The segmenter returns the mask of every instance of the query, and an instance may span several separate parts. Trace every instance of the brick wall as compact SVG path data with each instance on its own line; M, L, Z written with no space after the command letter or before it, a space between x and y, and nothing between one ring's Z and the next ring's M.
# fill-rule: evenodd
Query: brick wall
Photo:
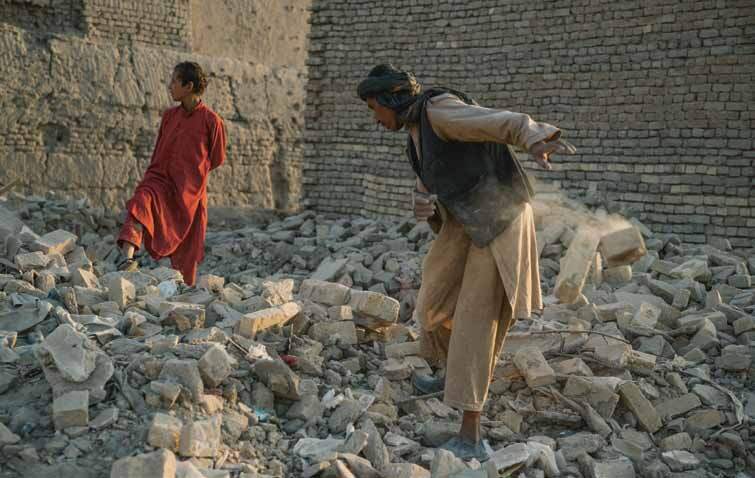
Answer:
M90 38L101 40L134 43L185 49L191 45L191 17L190 0L83 0L87 33Z
M334 0L315 0L312 8L305 141L304 189L307 203L325 212L354 212L379 216L407 215L413 175L403 155L405 135L379 131L363 103L356 97L355 87L374 64L387 61L414 71L423 84L443 84L465 90L484 105L526 112L538 120L557 124L579 149L577 157L560 158L553 173L534 170L534 164L526 163L536 178L573 194L586 192L618 204L659 231L677 233L689 242L703 242L707 237L726 236L738 247L752 247L755 236L755 148L752 141L755 124L755 9L751 0L713 2L661 0L655 2L591 0L552 2L524 0L479 0L466 2Z

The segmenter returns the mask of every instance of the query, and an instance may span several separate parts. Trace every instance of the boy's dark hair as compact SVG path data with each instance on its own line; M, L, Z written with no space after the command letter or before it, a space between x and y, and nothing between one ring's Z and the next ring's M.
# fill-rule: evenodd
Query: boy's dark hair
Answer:
M193 92L200 95L203 94L206 89L208 82L208 78L201 66L195 62L181 62L174 67L184 87L189 82L193 82Z

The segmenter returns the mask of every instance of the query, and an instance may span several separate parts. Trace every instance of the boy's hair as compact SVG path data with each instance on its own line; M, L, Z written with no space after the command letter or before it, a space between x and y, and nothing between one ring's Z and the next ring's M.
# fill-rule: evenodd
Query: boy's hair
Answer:
M184 62L177 64L174 68L183 84L184 86L189 82L193 82L193 92L200 95L203 94L206 89L208 82L208 78L201 66L195 62Z

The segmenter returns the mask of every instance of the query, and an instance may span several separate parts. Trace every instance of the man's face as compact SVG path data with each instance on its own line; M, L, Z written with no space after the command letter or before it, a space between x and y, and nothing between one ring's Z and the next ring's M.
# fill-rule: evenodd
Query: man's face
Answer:
M391 109L384 106L378 103L375 98L367 98L367 106L372 110L375 120L385 128L392 131L399 131L402 127L398 120L396 113Z
M194 86L193 82L189 82L185 85L183 85L181 80L176 71L174 71L171 78L168 88L169 92L171 96L174 101L181 101L187 96L191 94Z

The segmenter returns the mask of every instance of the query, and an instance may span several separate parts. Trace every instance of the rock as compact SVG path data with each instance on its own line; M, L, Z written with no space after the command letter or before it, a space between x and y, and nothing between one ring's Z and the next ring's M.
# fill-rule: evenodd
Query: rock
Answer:
M237 412L233 410L226 410L223 415L222 420L222 426L224 441L227 443L233 443L237 442L243 433L246 432L249 426L249 419L245 414Z
M455 473L464 471L469 469L466 465L452 453L443 449L438 449L436 452L432 462L430 471L433 478L447 478Z
M86 336L78 332L68 324L63 324L58 327L49 335L38 349L37 354L43 366L47 364L54 365L62 376L67 380L74 382L82 382L89 378L96 366L97 348Z
M58 397L72 391L87 391L89 394L89 404L95 404L105 399L106 395L105 387L113 375L114 371L113 363L109 356L101 351L97 351L95 355L95 369L87 379L81 382L73 382L66 379L58 368L54 366L54 362L42 362L46 379L52 388L54 397ZM42 346L37 350L42 350Z
M752 365L752 358L750 354L750 347L745 345L728 345L723 348L721 355L716 361L717 366L728 371L743 371L749 369Z
M49 302L43 301L38 306L30 305L23 306L7 312L0 312L0 330L7 332L24 332L36 326L46 319L49 313L52 309L52 305Z
M333 306L328 308L328 317L333 321L349 321L353 320L353 312L350 306Z
M363 451L363 455L367 458L378 471L384 471L390 462L390 457L388 449L387 449L379 432L373 422L369 419L363 420L361 430L368 435L367 445Z
M414 355L420 355L420 341L413 341L411 342L406 342L394 344L387 344L385 347L385 354L386 358L394 358L398 359Z
M296 302L290 302L279 306L266 309L242 316L235 328L236 333L248 338L254 338L258 332L268 329L275 326L280 326L285 324L297 316L301 311L301 307Z
M733 323L734 329L736 335L740 335L746 332L755 331L755 317L751 316L747 317L743 317L738 319Z
M570 461L574 460L580 455L584 453L593 453L606 446L606 442L600 435L584 432L579 432L569 436L557 439L558 446L566 459Z
M647 252L642 236L636 227L628 227L603 236L600 240L598 249L606 263L608 267L616 267L622 265L629 265L635 262L644 256Z
M677 309L682 310L686 309L689 305L690 298L692 293L687 289L679 289L673 299L671 306Z
M665 438L661 442L661 449L665 451L675 450L690 449L692 446L692 440L689 434L682 432L683 433L678 433Z
M6 445L12 445L17 443L21 440L20 437L12 432L0 421L0 449Z
M204 388L202 378L196 360L188 360L170 359L163 366L159 376L160 381L171 383L180 384L190 395L194 401L198 401L204 392Z
M362 406L358 401L346 399L336 409L330 417L328 421L328 425L331 432L336 434L344 432L348 425L356 421L362 413Z
M336 453L339 448L343 445L344 441L340 439L332 438L323 439L311 438L302 438L297 441L292 450L294 454L303 458L308 459L313 462L321 461L327 457L331 456Z
M307 422L314 422L321 418L324 412L324 408L320 400L316 394L306 394L298 401L293 404L286 413L286 417L290 419L298 419ZM353 453L358 454L361 449L357 451L343 451L346 453L350 452Z
M211 418L206 420L198 421L184 425L181 433L179 447L179 452L181 456L194 457L206 457L210 458L214 457L221 443L221 426L222 416L216 415Z
M604 282L614 286L619 286L631 281L633 272L631 266L627 265L620 266L605 269L602 273Z
M208 476L199 471L199 470L191 461L187 460L188 461L178 462L176 464L176 473L175 478L209 478Z
M717 410L709 409L696 412L689 416L686 423L687 429L693 433L710 429L719 426L722 422L722 418L721 413Z
M625 457L609 460L594 461L589 455L584 454L579 457L580 468L582 468L583 474L591 478L635 478L635 471L631 460Z
M342 284L327 282L311 279L307 279L302 282L298 294L300 298L308 299L314 302L320 303L332 306L341 306L348 303L350 298L350 289Z
M111 471L110 478L175 478L176 472L176 460L175 456L171 451L163 449L155 452L136 456L123 458L114 462Z
M58 253L56 254L66 255L74 249L78 238L77 236L67 231L58 229L42 236L35 240L30 246L32 250L41 252L48 255Z
M349 304L354 312L372 318L391 323L395 323L398 318L400 307L400 303L395 299L376 292L366 291L352 291Z
M214 343L203 355L198 363L199 373L205 385L211 388L219 387L232 372L233 368L236 364L236 360L228 354L223 346Z
M660 429L662 425L661 420L655 408L645 397L637 385L631 382L626 382L618 387L619 393L624 403L627 407L637 418L644 429L653 434Z
M523 443L516 443L497 450L490 456L489 462L494 466L496 471L505 470L529 461L532 449Z
M136 296L136 289L133 283L121 277L113 278L108 285L108 295L109 299L117 304L123 310L128 306L130 302L134 300Z
M203 274L198 277L195 287L199 289L204 289L216 293L222 290L225 284L225 278L216 275L210 274Z
M354 454L344 453L338 453L339 459L343 460L347 463L348 467L353 473L353 477L364 478L380 478L381 476L379 472L373 468L372 464L367 460Z
M691 470L700 465L700 461L692 454L683 450L673 450L664 452L662 454L663 461L670 467L672 471L679 472Z
M98 430L109 427L116 423L118 419L119 415L119 409L115 407L110 407L101 411L94 419L90 421L89 426L91 429Z
M608 419L612 417L619 400L619 396L608 386L586 378L582 378L574 376L568 379L564 388L563 392L565 396L587 401L598 413L603 419Z
M393 463L386 467L385 472L386 475L394 478L431 478L430 472L418 465L406 463Z
M279 360L259 360L252 366L252 371L260 380L264 382L267 386L275 395L292 400L297 400L301 398L299 387L300 379L285 363Z
M556 280L556 284L554 293L561 303L571 304L575 302L581 293L594 258L600 237L596 231L587 226L581 226L571 242L565 256L561 259L560 270Z
M30 253L19 254L15 256L14 261L20 270L25 271L45 268L50 262L50 257L41 252L34 252Z
M692 410L701 406L702 405L697 395L693 393L689 393L682 396L669 399L657 405L657 411L661 418L667 420L683 415Z
M88 289L98 289L102 287L99 280L96 275L90 271L83 269L75 269L71 275L71 283L75 286L84 287Z
M174 452L178 451L183 424L181 420L166 414L160 413L156 413L148 431L147 441L150 445L156 448L164 448Z
M308 336L315 340L324 344L335 343L339 343L343 345L356 345L358 341L356 328L354 323L350 321L335 321L333 322L318 322L313 324L308 331Z
M335 260L331 258L325 258L320 264L315 272L309 277L312 279L326 282L331 281L340 275L348 262L348 258L339 259Z
M89 395L87 391L72 391L54 399L53 404L53 419L57 430L61 430L73 427L86 427L89 422Z
M528 386L533 388L553 384L556 380L555 373L545 359L542 353L534 347L520 349L514 356L513 361L516 366L524 376Z

